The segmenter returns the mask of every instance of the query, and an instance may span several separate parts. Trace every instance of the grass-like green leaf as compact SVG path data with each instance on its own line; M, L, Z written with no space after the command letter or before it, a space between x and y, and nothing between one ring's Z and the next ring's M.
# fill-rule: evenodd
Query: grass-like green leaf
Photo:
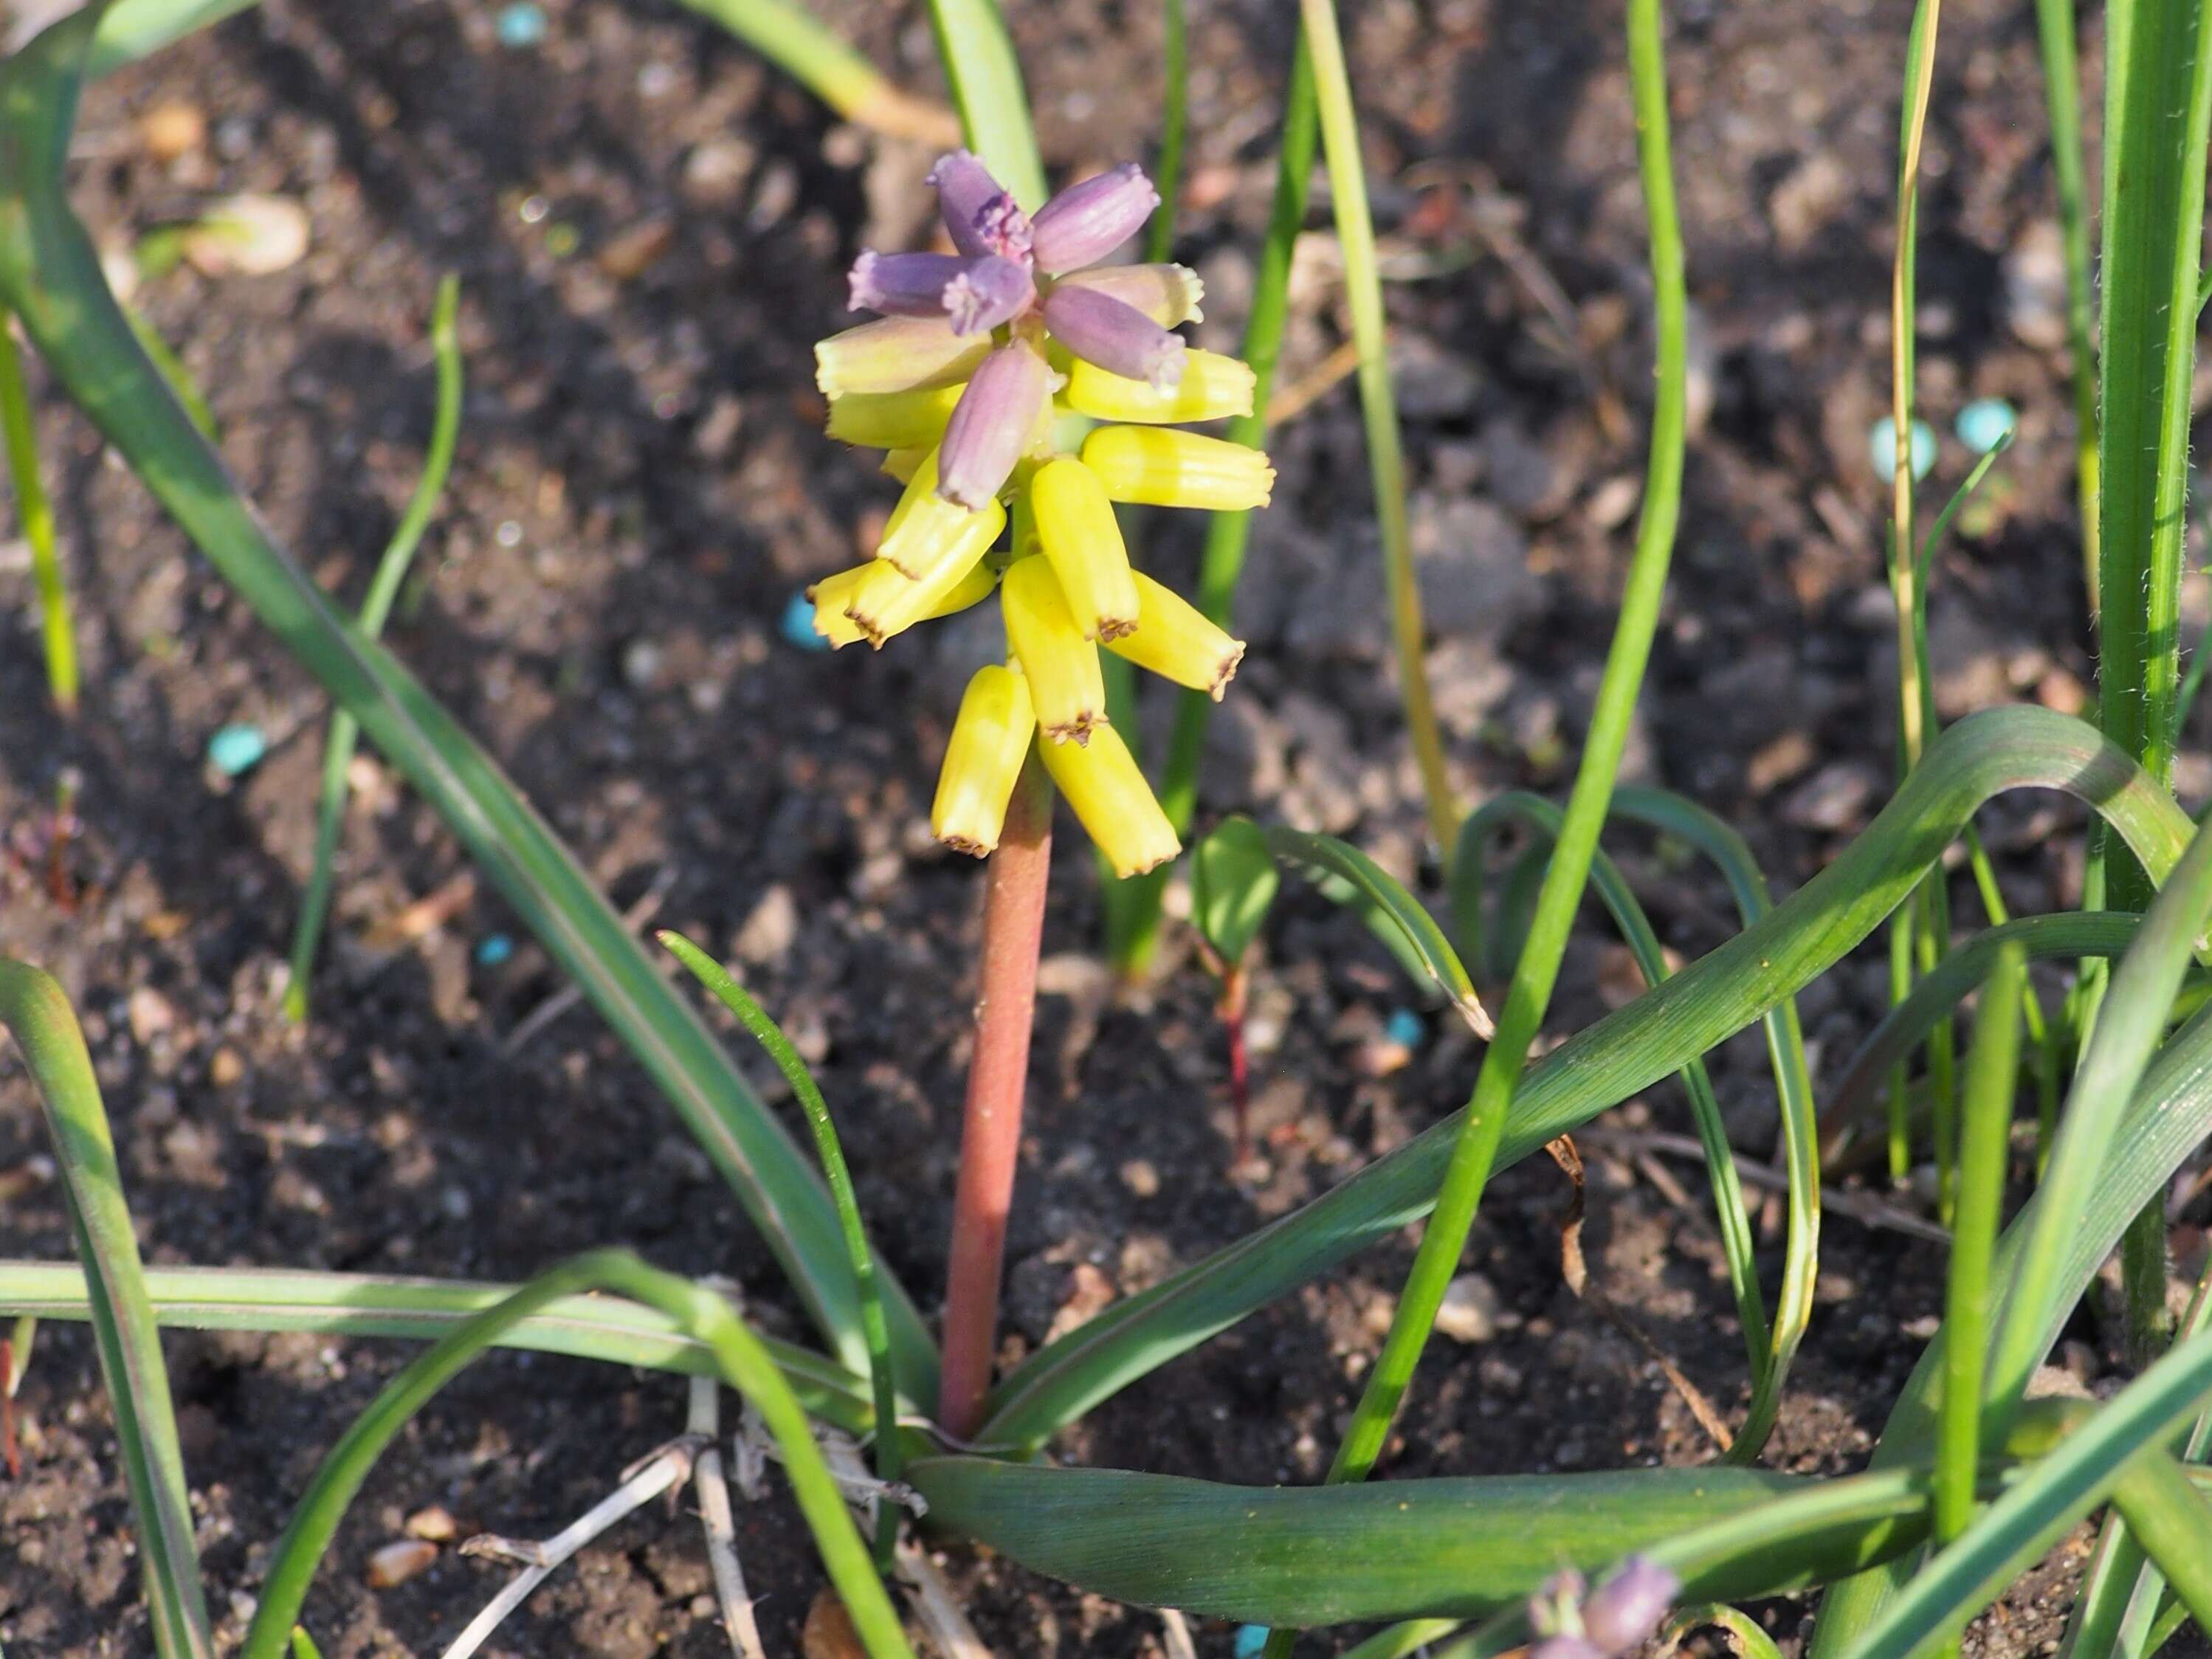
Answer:
M1632 1003L1572 1037L1534 1069L1517 1094L1499 1152L1508 1164L1682 1067L1825 972L1880 924L1989 798L2021 786L2064 789L2095 807L2155 872L2171 868L2194 828L2172 799L2084 723L2036 708L2009 708L1973 715L1949 730L1874 822L1823 871L1760 921ZM1452 1115L1322 1198L1107 1311L1039 1352L999 1385L985 1439L1033 1444L1109 1395L1293 1288L1419 1218L1431 1206L1462 1115Z
M2118 957L2135 938L2140 918L2126 913L2094 911L2021 918L1990 929L1954 947L1934 972L1917 981L1909 999L1892 1009L1852 1056L1832 1092L1820 1133L1825 1156L1833 1158L1845 1144L1856 1121L1867 1114L1894 1065L1916 1048L1929 1030L1983 984L2007 945L2019 945L2030 961Z
M705 1345L714 1356L716 1374L757 1409L780 1447L797 1502L871 1659L906 1659L910 1653L897 1616L816 1442L805 1413L764 1348L720 1296L617 1250L580 1255L549 1271L449 1333L390 1380L323 1461L274 1551L264 1585L243 1646L244 1659L282 1659L315 1573L346 1510L383 1451L453 1376L495 1344L502 1332L564 1298L598 1290L653 1306Z
M112 0L100 20L85 64L87 78L98 78L149 56L189 34L211 26L249 8L256 0Z
M1023 209L1034 212L1047 199L1048 189L1018 61L996 0L929 0L929 10L939 54L968 148L979 156Z
M1300 0L1301 32L1310 61L1322 140L1345 272L1346 298L1358 360L1358 379L1405 720L1426 799L1431 834L1440 855L1449 855L1455 837L1458 816L1428 678L1422 605L1413 561L1401 436L1389 364L1380 275L1352 85L1333 0Z
M106 1114L80 1027L60 986L46 973L0 957L0 1026L13 1035L40 1094L64 1188L86 1294L85 1300L108 1390L134 1514L157 1648L163 1659L212 1659L215 1649L198 1571L192 1519L169 1386L139 1249L123 1191Z
M1545 1016L1606 818L1657 623L1678 520L1686 436L1686 297L1673 176L1660 0L1629 0L1626 30L1639 167L1650 222L1657 349L1652 438L1636 545L1581 759L1523 948L1468 1106L1455 1127L1433 1206L1382 1346L1328 1473L1330 1482L1364 1480L1379 1457L1424 1352L1498 1158L1529 1054ZM1431 814L1441 851L1449 855L1455 826L1439 755L1430 773L1421 723L1430 717L1419 619L1407 596L1414 581L1407 556L1401 570L1386 516L1384 545L1394 571L1394 610L1400 625L1401 692L1430 789ZM1359 166L1355 143L1347 143L1350 112L1329 0L1303 0L1305 28L1312 40L1333 186L1341 192ZM1372 340L1361 338L1363 386L1367 408L1388 402L1388 374L1380 359L1380 295L1375 298ZM1340 193L1339 217L1358 328L1359 272L1346 232L1347 204ZM1268 1659L1286 1659L1294 1638L1279 1629L1269 1638ZM1377 423L1370 418L1370 451L1379 454ZM1363 228L1366 228L1364 195L1356 204ZM1389 428L1395 459L1395 411Z
M437 398L432 433L416 487L373 576L356 623L363 637L379 639L417 548L442 495L459 435L465 387L458 333L459 282L449 274L438 286L430 335L436 362ZM336 853L349 796L348 773L358 741L359 726L349 711L333 713L325 744L320 783L313 860L295 929L283 1006L287 1017L300 1023L308 1015L309 984L331 899Z
M0 300L15 308L52 372L229 582L447 823L520 916L632 1049L734 1190L839 1358L857 1372L866 1365L857 1295L830 1194L795 1143L738 1076L698 1015L672 989L549 827L447 712L380 647L337 617L319 589L275 541L145 358L106 283L93 246L61 194L62 169L76 111L82 55L97 9L64 18L0 67ZM913 1305L885 1275L885 1302L902 1390L927 1407L933 1401L934 1349Z
M514 1293L514 1285L395 1276L241 1267L169 1267L148 1269L143 1276L155 1322L164 1328L316 1334L434 1341ZM705 1343L662 1312L616 1297L575 1296L557 1300L499 1333L498 1346L687 1375L714 1375L714 1358ZM762 1344L811 1415L858 1437L872 1433L876 1421L867 1382L832 1360L805 1348L763 1336ZM0 1261L0 1312L80 1322L92 1316L88 1285L83 1267L71 1263Z
M2050 127L2053 176L2062 234L2067 289L2066 324L2073 373L2077 477L2085 586L2093 605L2099 588L2100 454L2096 351L2092 335L2093 313L2089 218L2087 211L2073 0L2036 0L2039 52Z
M1947 1542L1964 1533L1972 1516L1983 1449L1984 1365L1992 1303L1990 1263L1998 1231L2009 1158L2009 1132L2019 1076L2020 1002L2027 969L2025 951L2015 943L1999 952L1978 1012L1964 1081L1958 1186L1945 1314L1954 1340L1946 1344L1947 1364L1939 1406L1935 1500L1936 1535Z
M680 933L664 929L656 937L740 1023L769 1055L800 1103L812 1133L823 1175L830 1188L858 1289L876 1420L895 1425L897 1413L888 1333L872 1251L833 1118L810 1068L774 1018L718 962ZM877 1474L888 1483L899 1474L900 1443L896 1432L887 1432L876 1438ZM896 1522L896 1505L879 1506L885 1530L879 1537L878 1562L886 1555Z
M1418 983L1427 982L1480 1034L1488 1036L1491 1021L1456 951L1426 908L1366 854L1335 837L1278 826L1262 826L1258 832L1279 861L1308 877L1326 896L1354 910L1401 961Z
M1732 1601L1801 1587L1908 1547L1924 1535L1929 1489L1923 1472L1893 1473L1821 1482L1770 1471L1724 1468L1650 1469L1592 1474L1440 1479L1303 1488L1228 1486L1166 1475L940 1458L917 1460L908 1476L931 1505L931 1516L1030 1568L1110 1598L1285 1628L1425 1615L1484 1616L1516 1603L1563 1565L1593 1571L1627 1554L1671 1547L1687 1567L1686 1595Z
M0 309L0 435L15 495L17 518L30 550L34 585L38 593L49 690L58 711L66 716L75 714L81 691L78 659L66 582L60 565L52 508L41 477L35 425L10 322L4 309Z
M1769 1350L1771 1331L1758 1277L1755 1237L1743 1199L1737 1166L1707 1068L1700 1058L1683 1066L1680 1075L1705 1157L1723 1253L1753 1376L1753 1391L1748 1417L1759 1432L1740 1436L1729 1449L1732 1462L1754 1458L1775 1414L1781 1380ZM1536 832L1538 848L1547 854L1556 841L1563 814L1555 805L1528 792L1508 791L1485 803L1464 822L1451 869L1451 895L1457 935L1471 956L1480 924L1484 836L1494 829L1516 821ZM1594 855L1589 883L1613 921L1648 987L1670 975L1663 949L1639 901L1619 866L1601 849Z
M2178 1431L2212 1389L2212 1332L2178 1346L2101 1410L2097 1410L1996 1500L1963 1536L1935 1556L1855 1640L1851 1652L1904 1656L1927 1653L1959 1632L2096 1505L2142 1468L2137 1458L2155 1458L2173 1468L2161 1443ZM2202 1538L2192 1540L2201 1565Z
M844 118L890 135L945 146L956 142L959 129L951 112L938 103L908 93L888 80L874 64L826 27L809 9L794 0L677 0L681 4L721 26L800 83Z
M1230 422L1224 437L1249 447L1264 447L1269 430L1266 408L1273 388L1288 309L1288 285L1293 248L1305 218L1317 137L1311 58L1301 32L1287 82L1272 210L1254 282L1251 306L1239 354L1255 372L1254 412ZM1157 792L1164 810L1180 836L1188 832L1194 817L1199 770L1214 705L1206 692L1180 692ZM1250 512L1212 514L1193 601L1212 622L1229 629L1251 526ZM1164 866L1117 885L1115 965L1127 978L1139 975L1150 961L1157 941L1162 895L1171 870Z

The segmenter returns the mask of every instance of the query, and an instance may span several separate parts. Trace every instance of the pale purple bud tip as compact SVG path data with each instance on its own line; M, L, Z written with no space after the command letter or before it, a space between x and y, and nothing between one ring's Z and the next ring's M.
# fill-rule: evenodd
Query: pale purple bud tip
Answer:
M969 262L957 257L928 252L881 254L870 250L860 254L849 272L851 310L871 310L887 315L930 317L944 315L948 310L947 289L965 270Z
M948 422L939 450L938 493L943 499L973 510L987 506L1004 485L1027 445L1051 388L1051 373L1042 355L1019 340L991 352L979 366L961 396Z
M1159 391L1171 390L1182 378L1186 349L1185 342L1133 307L1094 289L1071 285L1056 287L1043 302L1043 318L1049 332L1076 356L1114 374L1149 383Z
M1037 212L1033 223L1034 254L1038 266L1050 275L1091 265L1135 234L1162 200L1139 167L1128 162L1064 190Z
M1589 1595L1583 1601L1582 1613L1584 1632L1589 1640L1607 1654L1626 1654L1647 1641L1681 1589L1678 1575L1646 1558L1632 1556L1613 1577Z
M942 289L942 308L957 334L963 336L990 330L1013 319L1027 309L1034 297L1034 283L1028 267L997 255L986 255L961 263L959 271Z
M939 191L941 216L956 247L965 257L994 254L1019 262L1030 258L1031 230L1030 222L977 157L963 149L947 153L933 167L927 181Z

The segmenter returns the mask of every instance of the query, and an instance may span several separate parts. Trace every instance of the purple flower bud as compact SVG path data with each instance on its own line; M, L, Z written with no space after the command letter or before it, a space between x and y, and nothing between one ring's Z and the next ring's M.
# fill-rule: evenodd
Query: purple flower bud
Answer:
M1186 343L1133 307L1093 289L1071 285L1054 288L1043 302L1043 317L1048 331L1074 355L1122 377L1146 381L1162 392L1174 388L1182 377Z
M934 166L927 181L939 191L942 218L957 249L968 258L992 253L1020 263L1030 256L1031 228L1029 220L975 155L963 149L948 153Z
M948 310L947 289L964 270L969 262L955 256L926 252L882 254L868 250L860 254L849 272L851 310L871 310L887 315L927 317L945 315Z
M1127 163L1073 185L1058 194L1036 215L1033 228L1035 258L1038 266L1050 275L1093 264L1134 234L1161 202L1157 191L1137 164Z
M1613 1577L1587 1596L1581 1609L1584 1631L1589 1640L1607 1654L1629 1653L1647 1640L1677 1595L1681 1582L1674 1572L1644 1557L1631 1557Z
M1051 391L1051 373L1042 355L1025 342L1019 340L992 352L977 368L952 412L938 453L938 494L945 500L973 510L981 508L994 500L1026 448Z
M1017 317L1028 308L1035 295L1034 282L1027 266L995 255L985 255L961 264L961 270L943 289L942 305L956 334L964 336L990 330Z

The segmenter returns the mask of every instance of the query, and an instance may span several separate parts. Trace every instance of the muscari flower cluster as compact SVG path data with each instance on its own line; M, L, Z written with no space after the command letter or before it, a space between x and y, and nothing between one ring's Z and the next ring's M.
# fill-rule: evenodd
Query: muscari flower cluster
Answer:
M1016 780L1036 738L1051 777L1120 876L1140 873L1177 854L1179 841L1121 737L1108 722L1098 647L1218 699L1245 649L1189 603L1132 566L1113 511L1115 502L1233 511L1267 505L1274 474L1262 452L1175 427L1251 412L1255 379L1243 362L1188 347L1171 330L1200 316L1198 276L1180 264L1099 265L1142 226L1160 199L1139 168L1126 165L1062 191L1033 216L1024 214L974 155L960 150L943 157L930 176L955 252L862 253L851 271L851 307L883 315L817 343L817 375L833 438L886 451L884 469L906 483L873 558L811 588L815 629L833 645L872 643L1000 594L1009 661L980 669L967 686L934 796L932 830L951 847L980 856L996 848ZM1087 426L1075 448L1062 450L1060 434Z

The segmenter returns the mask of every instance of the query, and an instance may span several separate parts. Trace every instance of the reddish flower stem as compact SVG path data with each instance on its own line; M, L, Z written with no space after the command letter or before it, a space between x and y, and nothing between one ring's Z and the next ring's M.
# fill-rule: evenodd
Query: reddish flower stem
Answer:
M989 859L975 1019L948 1268L940 1401L940 1419L950 1433L966 1439L978 1430L991 1377L1006 1224L1018 1162L1049 860L1052 793L1040 762L1032 753L1016 785L998 848Z
M1251 1155L1249 1061L1245 1032L1246 982L1242 966L1231 966L1224 971L1218 1011L1226 1037L1230 1091L1234 1119L1234 1145L1231 1168L1240 1170Z

